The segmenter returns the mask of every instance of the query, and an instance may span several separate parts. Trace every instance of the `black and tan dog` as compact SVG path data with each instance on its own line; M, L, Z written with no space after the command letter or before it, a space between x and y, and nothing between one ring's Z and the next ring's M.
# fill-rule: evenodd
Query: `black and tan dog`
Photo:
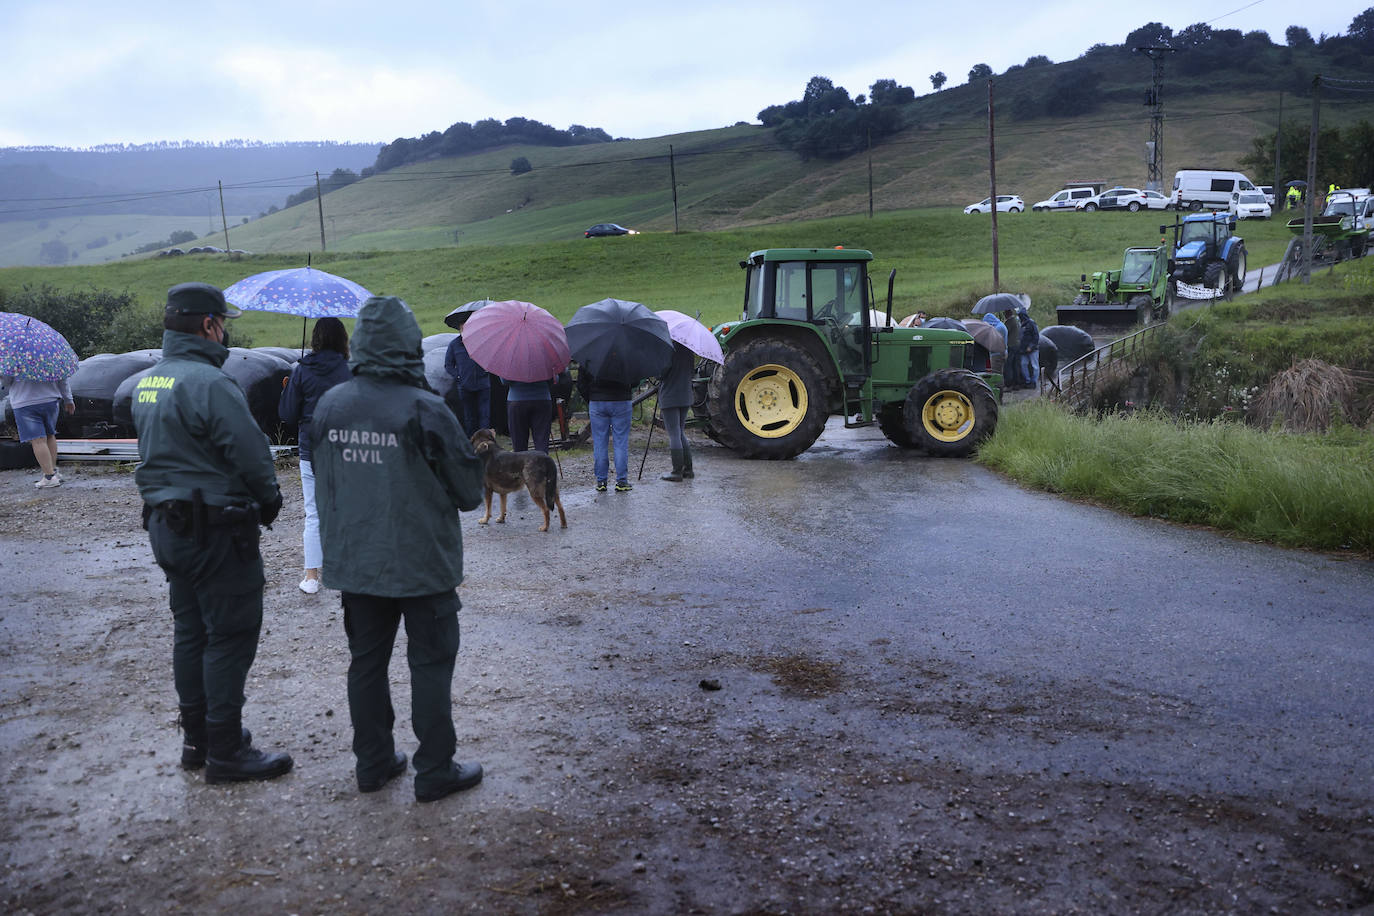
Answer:
M484 463L485 515L479 520L479 524L486 524L491 518L492 493L500 494L500 514L495 521L500 524L505 522L507 495L525 487L533 500L543 512L543 524L538 530L548 531L550 523L550 505L556 505L562 528L568 527L566 516L558 491L558 466L552 457L536 451L514 452L501 449L493 429L480 429L470 437L475 450Z

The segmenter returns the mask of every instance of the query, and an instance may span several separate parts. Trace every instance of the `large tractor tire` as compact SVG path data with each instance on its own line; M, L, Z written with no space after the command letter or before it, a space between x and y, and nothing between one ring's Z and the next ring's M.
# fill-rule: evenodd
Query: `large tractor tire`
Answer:
M889 404L881 409L878 414L878 425L885 436L896 445L902 448L911 449L917 448L917 443L907 431L904 421L904 409L902 404Z
M1237 244L1228 258L1226 272L1229 278L1232 290L1238 293L1243 291L1247 272L1247 254L1243 245Z
M1128 304L1134 311L1137 323L1143 326L1150 324L1153 317L1153 301L1150 296L1143 294L1136 294L1129 299Z
M972 454L980 443L994 433L998 417L998 406L992 390L972 372L960 369L945 369L933 373L920 380L908 393L903 408L903 418L906 432L918 448L938 457L966 457Z
M827 417L825 375L818 361L803 348L786 340L759 339L730 352L722 369L714 372L708 391L710 423L720 442L745 457L767 459L790 459L808 449L822 433Z
M1220 260L1215 260L1208 263L1205 268L1203 278L1203 286L1210 289L1220 290L1224 288L1227 278L1226 263Z

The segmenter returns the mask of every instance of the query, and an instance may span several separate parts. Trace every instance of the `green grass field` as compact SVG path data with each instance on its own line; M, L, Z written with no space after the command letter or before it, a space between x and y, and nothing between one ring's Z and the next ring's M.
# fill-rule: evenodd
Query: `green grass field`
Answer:
M698 314L710 325L739 316L744 282L737 263L752 250L769 247L855 247L873 250L875 293L885 299L887 272L895 268L894 319L923 308L932 314L963 315L974 301L993 290L990 219L941 208L725 230L531 243L471 244L420 250L344 252L311 255L313 265L356 281L377 294L398 295L412 306L427 334L444 330L442 316L461 303L478 298L514 298L534 302L566 321L578 307L607 296ZM1160 225L1174 217L1158 213L1028 213L999 215L999 277L1002 290L1030 294L1033 313L1041 325L1054 324L1054 306L1072 299L1081 274L1119 265L1124 247L1157 244ZM253 273L304 265L305 255L256 255L236 261L214 254L168 259L140 259L97 266L0 268L0 290L17 290L26 285L127 290L151 308L161 303L169 286L192 279L226 286ZM1279 259L1290 236L1279 221L1241 223L1253 270ZM259 345L299 343L299 320L251 312L236 322Z

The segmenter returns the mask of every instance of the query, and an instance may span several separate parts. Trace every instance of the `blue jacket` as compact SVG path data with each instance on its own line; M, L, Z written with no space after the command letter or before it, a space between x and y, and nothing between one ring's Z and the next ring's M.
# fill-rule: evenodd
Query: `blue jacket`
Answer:
M490 379L487 372L470 357L460 334L451 341L446 351L444 368L447 374L456 380L456 387L462 391L475 391L488 390L490 386Z
M1020 352L1028 354L1039 350L1039 331L1038 326L1025 310L1019 310L1017 314L1020 326Z
M293 369L286 387L279 400L278 415L285 422L298 424L298 441L301 460L310 461L312 457L311 422L319 399L330 388L351 378L346 357L335 350L312 351L301 358Z

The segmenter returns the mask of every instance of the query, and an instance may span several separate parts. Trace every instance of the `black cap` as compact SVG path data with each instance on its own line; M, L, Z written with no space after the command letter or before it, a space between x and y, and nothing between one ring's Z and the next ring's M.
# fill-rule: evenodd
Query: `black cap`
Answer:
M165 313L176 315L218 315L228 318L236 318L242 314L240 310L228 304L221 290L209 284L200 282L190 282L174 286L168 290Z

